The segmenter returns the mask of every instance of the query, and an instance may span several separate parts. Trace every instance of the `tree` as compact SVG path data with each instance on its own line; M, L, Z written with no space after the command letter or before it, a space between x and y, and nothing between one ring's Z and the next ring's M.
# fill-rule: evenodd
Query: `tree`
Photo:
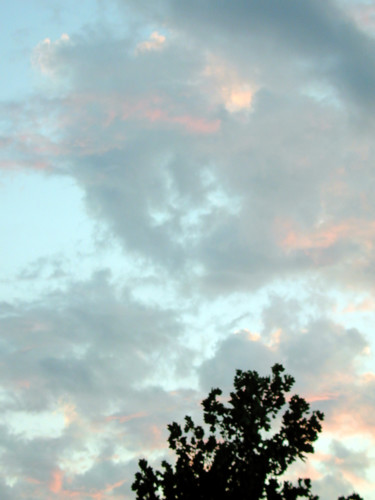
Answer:
M140 472L136 473L132 489L136 492L138 500L215 500L244 499L294 500L298 498L319 499L311 493L311 479L299 479L296 485L281 478L289 466L298 459L305 460L306 455L314 451L313 444L322 428L323 413L319 411L310 412L309 404L301 397L294 395L287 400L286 395L294 384L294 378L286 373L282 365L274 364L271 376L262 377L255 371L237 371L234 380L234 389L226 405L220 399L221 389L213 389L202 403L205 426L195 425L191 417L186 416L184 428L174 422L168 426L169 434L168 443L177 456L174 466L165 461L161 462L163 471L155 470L143 459L139 461ZM346 498L340 496L340 500L362 500L356 493ZM273 430L279 417L278 431ZM281 420L279 413L284 410Z

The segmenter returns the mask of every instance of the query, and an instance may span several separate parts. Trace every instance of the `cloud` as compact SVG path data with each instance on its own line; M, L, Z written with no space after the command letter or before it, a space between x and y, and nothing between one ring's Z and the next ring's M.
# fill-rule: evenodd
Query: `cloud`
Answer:
M374 44L334 2L308 1L302 5L296 0L282 6L275 0L259 3L255 1L241 1L230 7L224 2L206 2L203 7L199 1L176 3L166 0L147 10L145 2L137 3L137 9L149 18L162 22L168 20L170 24L177 25L179 29L194 36L209 45L214 46L228 55L230 52L237 61L243 59L243 51L238 50L239 45L250 47L256 44L262 54L269 58L271 49L285 62L286 51L294 61L303 58L307 69L311 65L319 65L320 70L316 74L318 79L331 81L343 99L350 99L363 109L374 104L371 89L374 83L375 74L372 70L374 59ZM248 62L252 61L251 52L246 50L246 57ZM134 4L129 1L122 1L124 5ZM274 56L275 67L279 63Z
M122 484L128 492L134 467L127 473L127 465L144 450L166 448L165 426L173 415L179 415L191 402L192 393L187 391L173 395L152 383L158 372L168 366L168 377L172 376L170 369L174 362L178 373L179 358L186 350L179 340L181 331L177 317L174 313L142 305L132 299L125 291L118 296L109 281L108 272L95 274L90 282L72 283L70 289L49 297L48 304L43 301L19 305L11 310L4 309L0 319L3 335L1 345L2 365L1 372L3 396L2 466L6 477L13 478L12 495L22 497L20 491L39 498L47 498L46 489L62 498L85 495L89 498L104 498L111 490L122 495Z
M287 250L308 250L316 248L326 248L332 246L342 239L349 239L357 241L365 247L371 250L373 246L373 242L375 226L374 221L368 221L348 220L340 223L339 225L330 227L320 227L316 229L309 235L300 234L290 229L281 243L281 246Z
M147 51L136 57L133 38L105 38L92 32L87 36L73 36L54 45L52 63L55 81L68 81L64 97L41 101L35 114L54 116L54 138L49 132L32 140L34 151L27 153L31 165L34 155L42 154L47 164L74 177L85 192L90 214L106 222L127 250L151 259L175 274L177 269L184 278L191 268L200 270L194 277L195 282L211 293L262 286L279 273L309 272L313 269L331 267L338 277L345 279L346 262L360 254L364 268L371 267L371 221L358 223L350 208L361 198L365 213L365 199L370 200L370 192L359 183L354 166L363 153L358 147L361 133L347 120L345 110L321 104L300 92L306 76L302 67L284 67L283 83L276 79L276 66L261 53L246 63L233 58L219 45L208 47L206 51L196 51L201 20L192 29L192 43L187 45L179 19L183 8L162 4L171 11L170 23L176 22L176 33L162 51ZM284 12L280 19L270 18L268 10L251 3L236 6L229 16L258 18L266 26L280 23L278 34L283 33L291 21ZM309 4L301 14L302 25L309 11L313 21L328 33L335 11L332 6ZM228 36L222 23L227 10L220 3L215 10L211 31L222 27L221 36ZM306 39L299 48L308 57L320 51L316 38L309 31L314 49L308 49ZM230 43L242 48L245 39L240 38L242 21L237 34L233 33ZM339 169L345 172L345 191L334 189L340 176ZM365 178L370 168L372 151L362 168L361 177ZM280 226L280 221L293 221L288 234ZM288 8L291 16L301 11L294 2ZM191 23L197 6L193 4L186 20ZM335 34L327 35L330 46L335 47ZM363 245L367 246L368 260L363 262ZM282 251L287 247L296 249L294 253ZM311 71L320 72L315 62ZM286 34L282 43L289 43ZM324 226L318 225L329 217Z
M339 4L328 1L239 1L229 6L225 1L154 2L117 0L105 8L119 8L113 21L84 22L56 40L45 39L32 50L35 85L26 101L0 103L0 165L4 176L12 171L43 169L44 176L72 180L81 189L88 216L106 235L94 235L108 251L107 262L113 272L105 271L100 250L87 258L81 248L78 269L71 270L64 247L58 257L42 256L15 275L15 282L27 281L33 299L0 304L3 412L1 445L5 481L0 488L3 498L131 498L130 485L139 455L150 457L154 464L167 455L166 423L200 412L199 401L212 385L229 390L236 368L268 372L273 362L282 362L296 379L296 390L326 414L324 440L334 442L309 465L322 498L347 493L361 480L360 470L372 468L367 447L359 451L347 444L351 437L373 440L373 388L370 324L374 278L374 230L373 135L374 41ZM367 311L365 315L348 314L338 320L332 304L341 312ZM28 201L24 197L16 208L28 213ZM101 270L80 278L84 266ZM110 254L113 240L119 247L118 253ZM39 293L41 279L47 293ZM57 233L61 225L53 219Z
M229 390L236 369L254 369L263 374L268 373L269 367L276 362L281 362L296 379L295 391L307 398L315 406L320 406L326 413L328 428L341 418L343 414L350 415L359 422L363 420L371 403L367 403L361 395L373 393L370 387L373 382L372 378L366 379L357 371L361 360L368 355L367 351L368 341L361 332L353 329L347 329L322 317L318 303L316 313L312 308L307 313L303 300L286 300L276 295L271 297L269 304L263 310L263 327L258 335L249 335L245 329L218 342L215 354L200 366L200 380L205 391L213 386L223 387L225 391Z
M227 111L234 113L245 110L250 110L256 89L254 83L241 80L236 70L227 63L212 55L208 59L208 63L205 69L205 75L209 78L211 91L215 88L218 95L218 101L222 100Z
M361 301L360 302L347 305L343 310L343 313L364 312L370 312L375 310L375 301L370 298L366 298Z
M51 481L49 485L49 488L52 493L60 493L62 488L63 480L63 475L61 471L57 469L53 472Z
M161 50L166 40L166 36L155 31L150 34L149 40L144 41L139 43L136 48L136 53L140 53L146 51Z
M367 475L372 462L367 453L362 451L355 451L346 447L338 441L333 440L330 445L329 453L321 457L321 461L318 465L319 469L325 473L314 483L314 491L320 494L327 494L331 491L333 496L338 490L347 495L351 493L355 490L362 489L370 496L374 493L372 482L367 480Z
M50 38L46 38L37 45L34 50L31 61L33 66L37 69L42 73L47 76L53 77L56 70L55 71L56 58L57 60L56 54L62 45L69 45L70 41L69 34L63 33L60 38L52 42Z
M220 387L226 395L232 388L233 377L236 369L256 370L262 375L267 375L274 363L281 362L289 373L295 377L296 383L291 391L306 398L313 409L319 409L325 413L323 428L323 441L318 441L315 454L308 461L307 466L296 466L290 470L288 477L294 480L298 477L309 477L313 479L313 491L325 496L332 490L341 494L348 494L354 491L367 491L371 498L372 486L368 480L373 462L371 455L371 444L359 451L354 451L350 444L347 448L343 443L354 436L358 441L366 435L365 442L372 443L375 438L374 429L369 416L372 400L374 377L362 377L358 368L364 356L367 342L360 332L348 329L321 318L317 321L301 312L302 301L294 300L287 301L275 295L263 312L264 329L257 335L250 335L244 329L217 343L216 351L211 358L204 361L199 369L201 385L206 392L213 387ZM320 450L324 449L324 443L331 439L330 454L325 456ZM332 476L337 482L331 483Z
M351 385L357 380L355 359L363 355L367 343L359 332L351 330L346 330L340 326L323 321L310 323L302 332L296 332L292 326L271 331L268 335L264 334L260 337L249 337L246 332L241 332L226 339L219 344L218 349L214 357L204 362L201 368L201 378L204 389L215 386L228 388L232 381L235 369L255 369L261 373L268 372L271 365L277 362L282 362L288 371L294 375L297 381L297 390L302 389L309 401L329 401L341 398L344 390L348 408L352 407L349 405Z

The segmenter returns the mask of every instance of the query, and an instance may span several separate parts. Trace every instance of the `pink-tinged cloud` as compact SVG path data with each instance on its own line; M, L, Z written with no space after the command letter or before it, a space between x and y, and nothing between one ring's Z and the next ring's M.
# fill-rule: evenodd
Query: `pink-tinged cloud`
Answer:
M311 403L315 402L324 401L328 401L337 399L339 397L339 393L331 393L327 392L329 393L308 394L303 396L307 402Z
M18 388L25 389L29 389L31 384L29 380L23 379L25 380L19 380L15 382L15 383Z
M282 340L283 332L284 331L280 328L277 329L271 333L269 342L266 344L268 348L272 351L276 351L279 347Z
M53 77L56 69L55 65L56 63L56 51L61 45L66 44L70 42L70 37L65 33L58 39L52 42L50 38L46 38L37 45L34 49L31 60L33 67L39 70L43 74L50 77Z
M335 438L340 437L361 436L365 436L372 441L375 442L375 424L373 421L373 407L364 408L359 401L351 401L350 398L346 402L344 407L338 408L324 423L324 431L335 436Z
M245 336L249 341L254 342L258 342L261 340L261 336L258 332L254 332L246 328L242 328L244 329L233 331L234 335L238 335Z
M111 118L118 117L124 121L131 119L144 120L152 124L166 124L179 125L189 133L204 134L212 134L219 130L221 124L220 119L210 120L185 113L181 114L177 113L173 110L173 103L164 102L160 97L155 97L139 100L135 103L121 102L123 103L114 103L117 109L121 112L117 116L115 110L111 109L109 115Z
M225 107L228 112L233 113L251 109L254 96L257 90L257 86L255 86L249 82L242 79L235 68L229 65L227 61L220 60L212 55L209 58L209 63L206 67L204 73L210 80L209 91L211 94L219 96L219 100Z
M350 465L347 464L345 458L340 458L334 455L330 454L325 454L316 452L312 458L312 461L324 463L334 463L340 471L346 481L348 481L351 485L357 489L361 489L366 488L373 486L373 483L369 481L362 476L357 475L350 469Z
M309 477L312 481L316 481L322 478L323 474L313 465L315 464L319 464L319 459L316 457L320 454L315 451L314 456L310 457L304 462L301 461L297 462L289 469L285 475L285 479L295 482L297 478L304 477Z
M55 493L55 494L61 492L63 483L63 474L61 470L57 469L52 472L52 476L51 480L49 484L49 488L50 492Z
M28 477L25 479L28 483L32 484L39 485L43 484L43 482L34 478L30 477Z
M373 31L375 28L375 6L371 5L357 5L351 9L351 13L358 26L363 29Z
M254 91L245 85L243 88L239 87L229 88L224 87L222 90L222 95L224 99L226 108L229 112L234 113L246 109L250 109L253 99L254 95Z
M366 479L357 475L350 471L345 469L341 469L342 474L345 480L349 482L353 487L353 488L357 490L361 490L373 487L373 482Z
M0 169L7 170L31 169L36 170L46 170L50 168L50 165L48 161L38 160L30 160L32 161L23 160L19 161L15 160L10 160L6 159L4 160L0 160Z
M344 308L342 312L344 313L365 312L371 312L375 311L375 300L368 298L367 298L356 304L350 304Z
M220 120L198 115L187 110L181 109L180 105L160 96L150 96L144 97L87 93L88 94L75 94L61 101L60 115L51 126L51 133L57 133L60 139L53 138L48 131L40 131L37 126L37 131L16 133L4 142L3 154L0 160L0 169L9 170L21 169L44 170L49 170L53 169L57 159L63 158L72 153L77 154L84 154L96 152L104 152L123 144L126 139L126 132L117 124L129 122L135 123L137 127L176 129L184 133L198 135L210 135L219 131L221 124ZM110 127L116 121L115 131L101 135L101 130ZM71 139L62 139L70 130L74 131Z
M49 491L54 494L58 498L62 499L66 498L87 499L89 498L95 500L104 500L109 497L113 500L124 500L124 495L116 495L113 491L125 484L126 479L117 482L112 484L107 484L103 489L99 490L90 489L90 491L80 490L63 489L63 473L58 469L53 472L51 480L49 484ZM36 484L40 484L38 481Z
M64 423L65 427L67 427L73 422L78 420L78 415L76 410L76 406L73 403L69 402L61 402L61 405L59 409L62 413L64 417Z
M298 471L298 477L308 477L314 481L321 479L323 475L320 471L315 468L313 464L318 464L316 465L327 463L329 464L333 462L339 469L344 478L354 487L357 489L361 489L365 487L372 486L370 482L362 477L360 477L347 468L344 458L343 460L331 454L315 451L313 456L309 458L308 462L306 464L298 463L297 467L294 467L294 471Z
M145 435L145 440L144 451L150 451L167 449L168 445L165 434L165 426L160 427L154 424L147 428Z
M63 152L60 145L52 141L47 135L43 135L38 133L26 132L28 133L22 133L17 136L14 141L18 149L27 152L31 152L42 155L46 154L54 156L57 156Z
M367 221L350 219L337 224L325 224L313 229L309 232L299 230L292 221L277 221L277 230L280 236L279 245L286 251L299 250L326 249L343 240L355 241L360 244L366 249L372 249L374 244L375 234L375 221Z
M66 152L64 147L60 143L56 142L49 137L47 133L40 133L36 132L27 132L15 133L13 137L9 139L1 149L2 157L0 160L0 169L9 170L22 169L43 170L50 169L52 164L51 159L64 155Z
M147 415L147 413L143 412L140 412L136 413L127 415L119 416L110 416L106 417L105 421L117 421L120 423L124 423L130 421L134 419L146 417Z
M159 96L143 97L135 97L127 99L120 95L116 95L76 94L68 99L65 104L66 112L60 123L62 129L80 124L83 131L93 126L109 127L116 119L124 122L132 120L139 122L144 122L149 126L158 126L162 125L173 126L178 126L186 132L192 134L201 134L205 135L216 133L220 128L222 122L218 119L210 119L181 111L176 104ZM99 114L92 114L92 103L95 103L95 109L99 110Z
M218 119L211 121L205 119L192 116L187 114L174 116L161 109L155 109L145 110L145 115L151 122L155 122L181 125L187 132L199 134L211 134L216 132L219 130L221 123Z
M156 31L150 34L149 40L144 41L138 44L136 48L136 53L138 54L142 52L146 52L150 51L161 50L165 44L166 37L165 36L160 34Z

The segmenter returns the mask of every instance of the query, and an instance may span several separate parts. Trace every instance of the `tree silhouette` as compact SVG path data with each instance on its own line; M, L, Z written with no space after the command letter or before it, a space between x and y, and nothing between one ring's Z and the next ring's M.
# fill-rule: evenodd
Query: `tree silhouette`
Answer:
M308 403L296 394L286 400L286 395L294 384L294 378L286 374L282 365L274 364L271 376L262 377L255 371L237 371L234 380L234 389L226 405L220 399L221 389L213 389L202 403L205 426L195 425L191 417L186 416L184 428L174 422L169 425L169 446L178 455L174 466L165 461L161 462L163 471L155 470L143 459L139 461L140 472L136 473L132 488L136 493L138 500L234 500L257 499L282 500L294 500L298 498L319 499L311 493L311 479L299 479L296 485L281 478L289 466L298 459L305 460L306 455L314 451L313 442L317 439L324 416L320 411L310 412ZM356 493L346 498L340 496L340 500L362 500ZM278 431L273 430L278 420ZM284 410L281 420L279 413Z

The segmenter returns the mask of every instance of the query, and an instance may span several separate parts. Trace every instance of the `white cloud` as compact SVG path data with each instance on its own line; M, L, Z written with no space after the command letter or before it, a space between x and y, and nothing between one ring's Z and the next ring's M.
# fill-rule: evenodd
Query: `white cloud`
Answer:
M207 92L211 94L214 88L219 100L223 103L227 111L231 113L235 113L244 110L250 110L257 89L255 85L245 81L239 76L237 71L229 64L217 58L210 56L209 61L204 71L205 76L209 78L210 82Z
M148 51L161 50L163 47L166 41L166 36L161 34L157 31L153 31L155 32L152 32L148 40L138 43L136 49L136 53L140 53Z
M60 38L54 41L47 37L42 41L38 43L33 52L31 61L32 61L33 66L37 69L43 74L47 76L53 77L57 70L57 64L58 58L57 53L60 48L65 45L69 45L71 41L69 35L65 33L63 33Z

